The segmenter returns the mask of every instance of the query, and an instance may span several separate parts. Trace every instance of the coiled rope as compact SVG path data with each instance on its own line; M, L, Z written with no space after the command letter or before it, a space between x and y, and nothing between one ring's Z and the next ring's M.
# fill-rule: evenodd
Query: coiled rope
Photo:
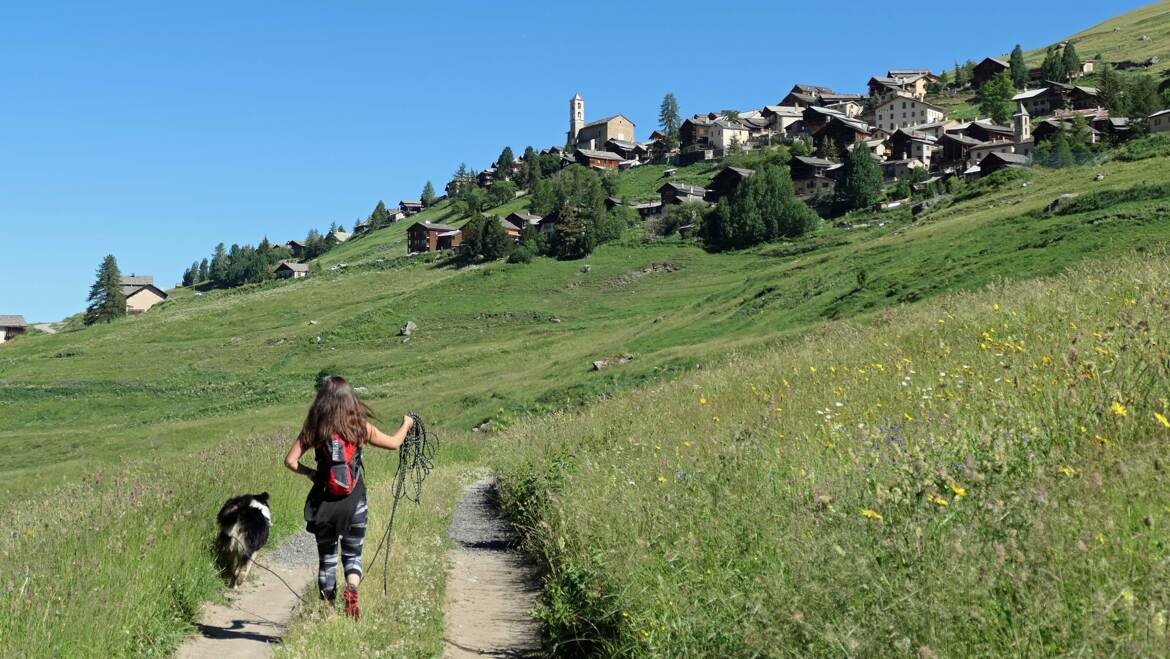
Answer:
M421 418L412 411L409 415L414 422L399 450L399 458L395 478L391 515L385 532L370 562L374 565L385 544L386 550L383 560L383 593L388 595L388 565L393 527L399 503L403 498L420 504L423 483L433 467L434 459L437 448L437 440L430 437Z

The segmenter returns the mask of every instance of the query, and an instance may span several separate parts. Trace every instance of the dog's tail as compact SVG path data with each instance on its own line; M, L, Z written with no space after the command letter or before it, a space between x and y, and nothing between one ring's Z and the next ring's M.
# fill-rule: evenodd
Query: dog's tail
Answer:
M238 520L227 529L221 532L220 538L220 542L225 552L243 559L249 558L251 553L245 538L244 531Z

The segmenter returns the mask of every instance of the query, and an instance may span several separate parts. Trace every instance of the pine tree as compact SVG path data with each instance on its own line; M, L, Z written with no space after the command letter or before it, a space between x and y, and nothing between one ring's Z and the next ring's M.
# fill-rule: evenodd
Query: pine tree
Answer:
M87 325L92 325L98 322L108 322L126 315L126 300L121 287L121 275L115 257L107 254L98 268L95 281L90 290L88 298L88 304L83 321Z
M1125 82L1117 72L1108 64L1104 64L1101 69L1100 76L1097 86L1102 103L1114 116L1127 116L1128 109L1125 94Z
M420 200L424 207L430 207L435 203L436 199L435 189L431 181L429 180L425 183L420 196Z
M659 125L662 131L668 135L677 135L681 125L678 103L674 93L667 93L660 104Z
M196 261L184 272L182 282L184 287L189 287L198 282L199 270L200 265L198 261Z
M204 282L208 280L210 275L209 272L209 262L207 258L205 258L199 263L199 267L198 282Z
M1014 84L1017 89L1022 89L1026 84L1028 80L1028 71L1021 46L1018 43L1011 52L1010 63L1011 76Z
M842 179L836 188L837 199L846 210L863 209L874 205L881 200L883 178L880 168L863 143L854 147L845 160Z
M514 154L510 146L505 146L496 161L496 179L505 179L510 177L512 172L512 168L515 162Z
M1063 82L1067 76L1064 66L1063 58L1056 46L1049 46L1041 66L1041 76L1044 81Z
M1082 63L1073 43L1069 42L1064 47L1062 57L1062 68L1067 79L1071 79L1079 77L1081 69Z
M981 113L988 115L996 124L1007 125L1012 121L1013 109L1011 100L1013 95L1013 83L1007 71L1002 71L980 88L978 94L978 99Z
M1143 73L1130 76L1127 81L1125 93L1130 113L1136 117L1146 117L1161 109L1163 100L1158 92L1158 84L1153 77L1148 74Z
M389 224L390 215L383 201L379 201L367 220L369 230L381 229Z
M228 280L228 272L229 266L228 257L223 243L219 243L216 247L211 260L209 270L209 279L212 285L217 288L225 287Z

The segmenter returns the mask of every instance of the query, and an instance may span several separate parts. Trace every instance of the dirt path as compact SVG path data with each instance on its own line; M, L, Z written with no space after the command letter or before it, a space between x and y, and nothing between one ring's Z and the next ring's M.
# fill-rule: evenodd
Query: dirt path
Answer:
M513 547L516 540L515 532L499 514L496 503L494 479L484 479L467 486L454 512L449 534L456 546L451 550L452 570L448 580L445 607L445 657L527 657L536 655L541 648L539 625L528 615L535 602L539 587L537 570Z
M300 601L274 574L253 566L250 581L230 595L228 605L205 604L196 622L201 633L185 642L175 655L181 659L200 659L257 658L270 656L299 607ZM297 592L304 593L315 578L316 550L313 536L302 531L272 551L260 551L258 561L273 570Z

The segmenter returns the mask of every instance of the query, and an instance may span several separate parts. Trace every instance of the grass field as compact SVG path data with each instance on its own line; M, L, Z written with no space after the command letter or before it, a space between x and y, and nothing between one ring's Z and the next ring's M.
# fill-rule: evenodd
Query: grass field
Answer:
M1078 53L1082 59L1091 59L1102 55L1103 61L1115 63L1128 61L1142 63L1156 55L1162 62L1151 70L1160 72L1164 70L1170 57L1170 0L1160 0L1143 7L1126 13L1068 37L1075 45ZM1038 66L1043 59L1046 46L1025 53L1025 59L1029 66Z
M229 495L264 489L274 493L279 535L299 526L304 483L282 470L282 452L310 399L315 376L323 369L347 374L386 418L416 408L441 435L452 437L418 519L401 527L404 598L375 603L378 645L400 643L404 654L428 654L439 644L443 530L458 488L476 465L481 440L466 431L489 418L501 429L550 412L580 410L595 402L682 377L738 354L751 355L784 345L836 318L879 324L889 309L996 282L1054 274L1089 258L1118 258L1148 250L1170 237L1170 199L1133 192L1164 177L1165 143L1154 140L1130 155L1089 167L996 177L971 188L915 219L906 211L852 216L802 240L716 255L679 239L648 241L639 228L578 263L540 258L528 265L490 264L461 268L432 257L404 257L405 222L344 243L321 259L319 276L198 295L186 289L144 316L77 331L22 337L0 349L0 441L29 449L0 456L0 510L10 521L0 560L0 637L12 653L26 655L165 654L185 632L197 604L220 591L207 548L214 512ZM324 643L342 654L365 651L335 621L311 611L295 630L285 651L302 655ZM1109 208L1049 215L1041 209L1066 192L1110 192ZM642 167L619 178L620 193L634 199L660 185L661 171ZM593 359L632 353L631 363L595 373ZM414 219L455 222L458 215L442 203ZM680 170L680 180L703 182L710 164ZM27 509L30 496L53 500L52 513ZM420 327L407 343L397 332L408 319ZM413 615L411 626L390 623Z
M560 652L629 656L1165 656L1170 650L1170 570L1164 558L1170 511L1164 448L1170 437L1169 265L1162 251L1138 258L1086 265L1059 277L951 296L924 306L886 313L862 323L834 323L762 357L738 357L714 369L572 414L530 421L508 432L495 454L508 509L526 532L527 547L550 566L540 614Z

